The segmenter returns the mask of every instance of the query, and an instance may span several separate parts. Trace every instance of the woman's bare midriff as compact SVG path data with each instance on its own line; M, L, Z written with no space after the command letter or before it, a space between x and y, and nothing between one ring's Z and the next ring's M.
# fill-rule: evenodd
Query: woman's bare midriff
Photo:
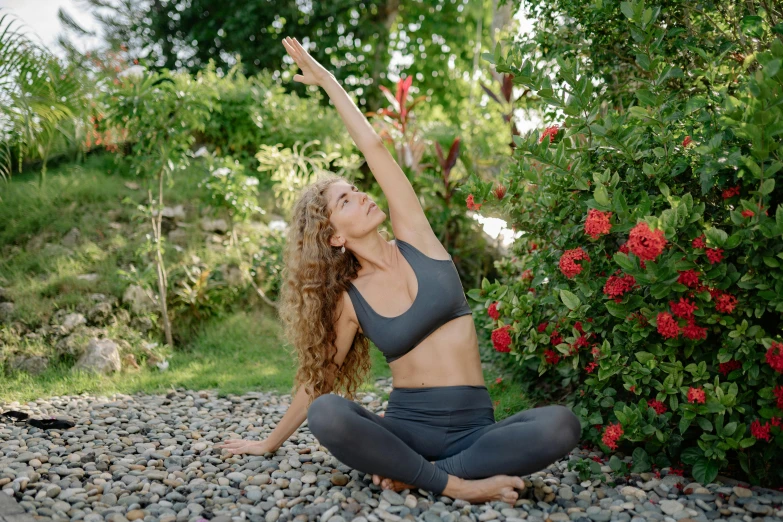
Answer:
M412 350L389 364L392 374L393 388L411 388L468 385L485 386L481 365L475 326L471 315L465 315L452 320L442 325ZM355 313L351 319L358 325ZM358 332L363 333L359 325Z

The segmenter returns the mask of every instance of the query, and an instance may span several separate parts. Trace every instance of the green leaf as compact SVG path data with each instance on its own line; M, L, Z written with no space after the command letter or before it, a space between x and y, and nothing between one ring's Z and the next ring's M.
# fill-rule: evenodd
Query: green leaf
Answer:
M621 252L614 253L613 259L620 267L627 271L634 270L635 267L633 262L628 256L628 255Z
M560 293L560 297L562 301L570 310L574 310L580 306L581 302L578 296L567 290L561 288Z
M622 2L621 3L621 11L629 20L633 21L634 19L634 11L632 6L630 2L624 1Z
M711 483L717 476L719 469L718 463L708 459L702 458L694 464L692 471L692 475L697 482L704 484Z
M632 456L633 460L633 464L630 471L633 472L645 472L651 470L651 460L648 454L643 448L637 447L633 452Z
M764 180L761 186L760 191L762 195L765 195L770 193L774 190L775 184L775 180L774 178L770 178L765 180Z
M634 355L640 363L645 364L649 361L654 359L655 357L653 354L645 351L637 351Z
M707 418L703 417L698 417L696 420L700 427L705 431L710 432L713 430L713 426L711 422Z
M605 207L611 207L611 201L609 197L608 193L606 189L603 185L597 185L594 191L594 197L597 202L601 205Z
M711 227L710 229L706 230L705 235L711 242L713 245L720 246L724 245L728 237L727 233L724 231L715 227Z
M626 307L613 301L606 301L604 304L610 314L616 317L623 319L627 316Z
M703 456L702 450L696 447L691 447L686 449L681 453L680 457L683 463L690 465L692 465L699 461Z

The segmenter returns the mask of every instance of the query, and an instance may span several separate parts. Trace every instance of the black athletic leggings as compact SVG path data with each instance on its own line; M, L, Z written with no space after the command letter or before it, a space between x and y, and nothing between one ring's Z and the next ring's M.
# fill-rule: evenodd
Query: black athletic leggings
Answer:
M307 418L310 431L339 461L357 470L401 481L440 495L446 487L449 474L466 479L479 479L501 474L521 476L541 470L568 453L578 444L582 429L578 419L566 406L552 405L525 410L496 423L491 399L486 386L459 385L455 386L416 388L396 388L391 392L385 417L381 417L352 401L334 394L327 394L317 397L309 408Z

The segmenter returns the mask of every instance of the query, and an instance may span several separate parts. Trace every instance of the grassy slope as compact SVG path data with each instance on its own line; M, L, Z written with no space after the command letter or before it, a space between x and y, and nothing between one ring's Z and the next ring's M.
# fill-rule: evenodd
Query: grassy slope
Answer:
M134 223L132 217L146 190L129 190L124 183L134 179L119 171L108 157L91 157L85 165L64 165L52 170L42 191L38 191L34 174L18 176L9 184L2 186L3 193L0 205L0 247L5 255L0 256L0 285L9 289L17 308L17 318L34 327L47 322L54 311L60 308L70 308L94 291L121 297L127 283L118 276L116 269L136 260L135 251L143 235L133 233L147 225ZM24 401L54 395L162 392L177 386L195 390L216 389L222 394L266 390L288 393L293 381L295 362L284 345L280 326L272 315L260 309L240 311L205 323L189 343L173 352L167 372L142 366L140 371L127 371L108 377L70 371L64 364L52 366L36 378L24 373L5 374L0 381L0 398L4 401ZM185 171L165 191L166 205L184 204L192 217L198 213L197 198L200 173ZM498 401L496 415L498 420L529 406L516 390L504 382L495 384L496 372L485 370L485 379L494 401ZM72 256L43 248L28 248L29 240L37 236L56 244L72 227L79 227L83 241ZM390 376L389 368L378 349L373 349L373 379ZM101 276L98 282L81 281L76 275L93 272ZM184 250L208 257L200 241ZM110 221L123 222L123 229L117 232L108 226ZM183 255L170 248L166 257ZM31 344L29 351L43 351ZM364 389L374 389L369 382Z

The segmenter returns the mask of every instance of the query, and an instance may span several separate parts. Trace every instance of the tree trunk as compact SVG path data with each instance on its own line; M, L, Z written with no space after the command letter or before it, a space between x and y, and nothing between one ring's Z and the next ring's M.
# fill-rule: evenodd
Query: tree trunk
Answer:
M159 296L161 313L166 341L169 346L174 347L173 342L170 323L167 313L167 281L161 247L161 228L163 204L163 176L164 172L162 168L159 174L159 192L158 211L156 216L152 216L153 232L156 248L156 265L158 278Z

